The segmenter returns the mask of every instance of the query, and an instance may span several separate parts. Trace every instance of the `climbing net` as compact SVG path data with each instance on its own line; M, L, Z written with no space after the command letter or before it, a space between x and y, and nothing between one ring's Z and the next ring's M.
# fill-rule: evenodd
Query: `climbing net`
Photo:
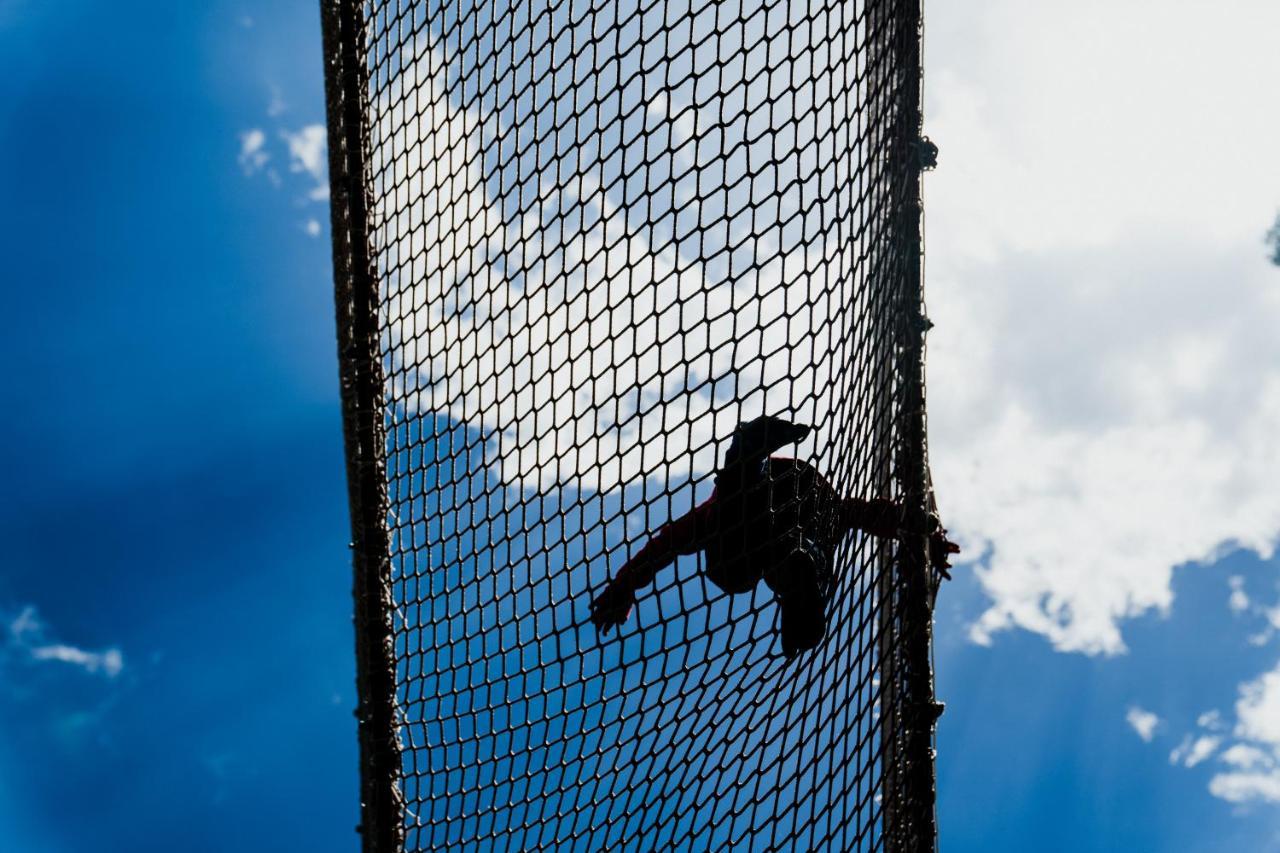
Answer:
M919 7L908 0L446 2L323 0L340 353L355 552L363 817L366 850L708 848L918 850L934 849L929 613L935 586L922 539L887 540L851 532L837 546L826 639L794 659L780 654L775 599L767 586L729 596L707 581L701 555L681 557L643 591L622 629L602 637L589 621L589 602L654 530L706 498L737 423L768 413L816 427L788 452L816 467L838 493L929 506L924 444L919 226Z

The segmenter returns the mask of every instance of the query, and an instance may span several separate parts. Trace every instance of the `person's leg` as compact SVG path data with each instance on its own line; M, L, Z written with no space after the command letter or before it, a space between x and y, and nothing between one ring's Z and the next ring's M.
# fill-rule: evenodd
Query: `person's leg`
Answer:
M780 542L775 558L764 572L764 580L777 597L779 612L781 642L784 654L789 657L817 646L826 634L826 598L831 582L829 561L821 547L806 537L793 535Z

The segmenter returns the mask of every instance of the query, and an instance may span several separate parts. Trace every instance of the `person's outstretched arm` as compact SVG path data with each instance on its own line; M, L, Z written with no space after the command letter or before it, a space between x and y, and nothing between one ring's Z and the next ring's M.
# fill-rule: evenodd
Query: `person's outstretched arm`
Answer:
M841 520L844 530L858 529L878 537L898 539L903 533L929 536L929 558L934 568L942 575L949 578L950 557L960 551L959 546L947 538L947 531L941 525L937 517L931 514L917 517L906 511L902 504L886 499L871 499L847 498L841 504Z
M710 499L679 518L663 526L618 572L591 604L591 620L599 630L605 633L626 620L635 601L636 592L651 583L658 572L673 561L679 555L693 554L700 550L709 532L713 513L712 504L715 499L714 492Z
M859 530L881 538L897 538L904 527L904 514L902 505L894 501L880 498L869 499L855 498L846 498L841 503L840 521L844 531Z

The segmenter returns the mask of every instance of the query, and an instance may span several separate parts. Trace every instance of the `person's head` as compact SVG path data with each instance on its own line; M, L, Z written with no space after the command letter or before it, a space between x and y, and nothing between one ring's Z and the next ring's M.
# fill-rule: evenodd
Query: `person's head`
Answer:
M806 437L813 428L807 425L797 424L772 416L764 415L738 425L725 458L726 465L761 461L780 448L799 441Z

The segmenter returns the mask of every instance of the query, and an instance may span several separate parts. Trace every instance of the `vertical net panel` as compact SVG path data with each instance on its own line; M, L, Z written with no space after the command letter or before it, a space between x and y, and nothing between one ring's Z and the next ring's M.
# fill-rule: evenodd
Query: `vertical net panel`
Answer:
M355 401L346 407L358 592L386 606L357 607L366 849L756 849L933 850L929 620L933 590L924 537L879 538L853 528L833 542L824 639L795 657L781 653L777 596L766 582L727 592L709 579L706 553L688 553L658 573L617 631L602 636L590 621L590 603L656 530L709 498L737 426L765 413L815 427L786 452L822 474L809 496L826 512L836 497L891 498L909 507L929 500L924 463L918 181L913 152L919 128L919 4L897 0L714 2L324 0L343 392L359 386L382 417L366 424ZM349 346L361 311L371 346Z

